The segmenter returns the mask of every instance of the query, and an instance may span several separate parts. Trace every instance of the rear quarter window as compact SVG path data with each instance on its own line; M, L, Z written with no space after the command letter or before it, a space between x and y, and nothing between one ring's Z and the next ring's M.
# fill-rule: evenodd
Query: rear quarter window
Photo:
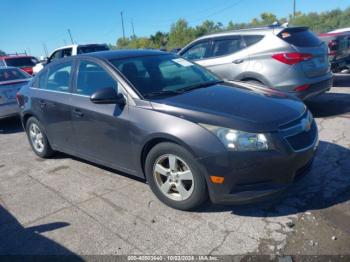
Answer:
M245 42L247 47L257 43L263 39L264 37L264 35L244 35L243 38Z
M31 67L35 66L38 62L38 61L36 58L32 57L20 57L16 58L9 58L5 59L6 61L7 66L20 67Z
M281 32L277 35L279 38L292 45L300 47L309 47L318 46L322 43L318 37L313 33L307 29L302 28L300 29L291 28L290 30L286 29Z

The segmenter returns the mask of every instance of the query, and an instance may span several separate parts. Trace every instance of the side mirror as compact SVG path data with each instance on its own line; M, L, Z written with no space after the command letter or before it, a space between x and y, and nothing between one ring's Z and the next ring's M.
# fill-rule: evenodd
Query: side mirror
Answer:
M126 102L126 100L123 94L119 93L117 93L115 89L110 87L108 88L103 88L99 89L94 93L91 95L90 99L93 103L98 104L115 104L124 105Z

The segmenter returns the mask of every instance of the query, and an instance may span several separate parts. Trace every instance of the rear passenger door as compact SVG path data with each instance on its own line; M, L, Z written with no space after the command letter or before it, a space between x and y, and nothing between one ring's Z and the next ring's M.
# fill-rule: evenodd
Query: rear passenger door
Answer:
M35 98L33 101L33 106L40 121L42 122L48 136L50 142L56 149L57 147L68 150L73 148L72 134L71 115L71 106L73 102L71 95L71 86L74 67L74 61L69 61L50 66L48 69L40 73L37 80L34 85Z
M197 59L193 59L189 54L195 50L196 45L185 51L182 55L183 57L193 61L207 68L212 71L218 75L222 78L228 80L233 80L236 76L240 74L244 71L246 67L249 62L249 57L247 52L245 49L246 46L244 41L240 35L231 36L218 37L208 40L208 44L205 48L205 53L203 50L204 55L201 57L197 57Z
M77 71L75 79L74 98L75 103L72 109L72 122L74 130L74 139L78 145L77 152L91 161L97 161L107 165L126 170L131 169L130 162L131 156L129 130L128 109L128 105L104 104L93 104L89 97L99 89L111 87L122 93L124 92L119 82L104 65L97 61L81 59L77 67Z
M213 39L212 50L210 57L202 61L201 60L201 64L209 69L218 75L222 78L228 80L233 80L240 74L244 73L246 67L249 62L249 57L247 52L245 49L246 45L241 36L237 35L237 36L222 37Z

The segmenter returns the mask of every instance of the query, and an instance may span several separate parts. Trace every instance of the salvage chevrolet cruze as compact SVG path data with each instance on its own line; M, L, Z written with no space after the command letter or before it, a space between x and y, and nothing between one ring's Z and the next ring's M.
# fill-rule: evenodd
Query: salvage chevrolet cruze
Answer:
M62 59L47 66L25 87L17 95L21 118L33 151L40 157L51 157L55 151L63 152L146 179L155 195L166 204L177 209L188 210L198 207L209 197L215 203L246 203L269 196L286 188L300 175L306 172L312 163L318 141L317 127L311 114L302 102L278 91L242 83L224 82L205 69L174 54L147 50L125 50L100 52Z

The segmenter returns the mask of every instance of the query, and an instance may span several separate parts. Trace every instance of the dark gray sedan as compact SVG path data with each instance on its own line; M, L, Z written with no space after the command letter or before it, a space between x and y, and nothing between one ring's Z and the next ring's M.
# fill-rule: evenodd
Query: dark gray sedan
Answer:
M209 197L213 202L230 203L243 203L262 198L283 190L310 167L318 142L317 128L312 116L303 103L275 90L223 82L207 70L173 54L157 51L126 50L102 52L67 58L50 64L33 79L29 86L22 89L18 96L22 120L33 151L41 157L49 157L57 150L146 179L156 196L166 204L178 209L187 210L197 207Z

